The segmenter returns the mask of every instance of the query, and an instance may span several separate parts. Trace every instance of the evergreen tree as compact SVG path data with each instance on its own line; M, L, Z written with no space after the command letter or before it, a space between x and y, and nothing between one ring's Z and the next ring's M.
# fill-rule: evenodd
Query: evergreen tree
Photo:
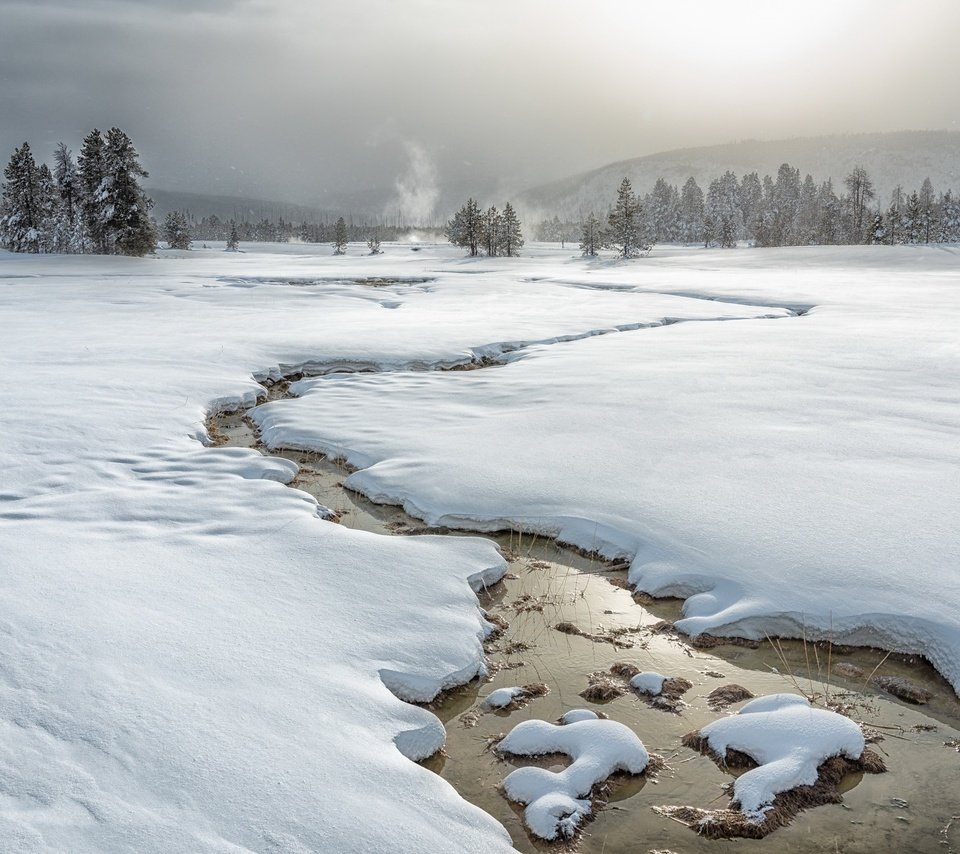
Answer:
M81 190L80 179L71 152L64 143L60 141L54 153L54 169L53 173L56 185L57 201L52 242L57 253L83 253L90 250L89 241L83 223L81 208Z
M608 238L612 246L617 249L619 257L632 258L650 249L650 245L645 243L643 233L642 207L637 197L633 192L629 179L625 177L618 189L615 204L608 217Z
M452 245L468 248L470 257L477 256L484 237L483 226L483 218L478 203L471 197L447 225L445 231L446 237Z
M648 224L649 234L653 242L660 243L671 241L678 239L677 228L679 217L679 195L676 189L661 177L657 180L649 197L649 201L645 208L648 213Z
M902 187L898 185L892 192L890 205L886 213L885 234L887 244L894 245L904 242L905 229L904 224L905 199Z
M795 245L808 245L816 243L816 235L819 218L818 195L817 188L811 175L807 174L800 191L796 216L793 225L793 232L791 242Z
M772 196L769 207L770 221L769 245L777 246L788 245L793 234L794 222L798 211L800 196L800 171L785 163L779 167L776 181L773 185Z
M190 250L191 242L190 232L185 214L179 211L172 211L167 214L164 224L164 235L167 241L169 248L181 250Z
M679 234L680 240L686 244L699 243L704 239L703 231L704 209L704 193L695 180L691 175L683 186L680 197L680 210L679 214L680 222Z
M739 183L735 175L728 170L724 175L712 181L709 187L705 204L705 245L712 244L727 248L736 246L741 229L740 216Z
M82 175L85 167L91 169L91 175L83 181L85 190L94 184L95 175L99 171L101 177L94 191L90 210L95 221L91 232L99 242L98 250L110 254L141 256L153 251L157 242L149 212L152 204L140 186L139 179L149 175L139 162L139 157L128 135L114 126L103 138L99 164L93 161L96 156L96 143L88 136L94 148L87 154L87 139L84 144Z
M239 247L239 237L236 222L232 219L229 224L229 231L226 242L226 251L238 251Z
M868 239L870 243L876 245L887 243L887 232L883 214L878 210L874 216L871 226L869 230Z
M817 203L818 211L818 223L816 233L816 243L822 245L836 244L841 242L841 204L833 188L832 179L828 180L822 183L818 191Z
M907 199L905 213L903 219L904 238L906 243L915 244L923 242L923 220L922 207L918 193L915 190Z
M939 233L938 242L953 243L960 242L960 200L954 198L949 189L941 198L940 203Z
M346 224L344 219L341 215L337 221L335 227L333 244L334 248L334 255L344 255L345 253L348 240Z
M745 238L755 243L757 242L757 225L761 220L763 212L763 187L757 172L751 172L743 176L740 186L739 199L741 216Z
M517 256L524 243L520 222L511 202L506 202L502 217L502 251L508 257Z
M493 257L499 254L503 243L503 217L495 206L491 206L486 212L483 219L483 240L485 251L488 256Z
M929 243L933 240L937 230L937 208L934 189L928 176L923 182L918 195L918 199L920 208L919 225L920 236L923 243Z
M866 171L862 166L857 165L844 180L845 185L848 191L852 218L849 242L854 243L859 243L863 242L865 224L864 220L868 202L874 198L873 184Z
M596 257L604 243L604 234L600 220L591 212L582 224L581 229L580 247L582 256L587 257Z
M373 232L367 240L367 245L369 250L369 254L374 255L381 253L381 243L380 238L377 232Z
M80 192L79 197L81 217L86 235L89 237L91 251L102 254L107 252L108 237L105 187L106 177L105 146L103 137L99 129L94 129L84 138L77 162Z
M41 175L28 143L24 142L22 146L16 149L4 171L5 183L0 201L0 246L13 252L40 252L42 247L43 192L40 185Z

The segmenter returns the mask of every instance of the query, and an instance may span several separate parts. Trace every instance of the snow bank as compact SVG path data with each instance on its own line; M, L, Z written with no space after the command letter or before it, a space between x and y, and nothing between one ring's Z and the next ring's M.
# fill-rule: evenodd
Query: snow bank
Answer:
M762 822L776 795L802 785L813 785L817 780L817 767L833 755L859 760L864 750L864 738L859 726L850 719L829 710L813 708L805 698L790 694L776 694L757 698L743 706L738 714L712 722L699 730L712 750L722 758L729 748L745 753L760 765L739 776L734 783L734 800L749 821Z
M641 741L628 727L616 721L584 719L560 725L538 720L521 722L499 743L498 750L506 754L532 756L555 753L567 754L574 761L559 773L537 767L519 768L509 774L503 782L503 791L509 799L526 805L524 816L526 824L536 836L548 840L573 837L583 819L591 813L590 792L617 770L638 775L648 767L649 756Z
M954 476L960 464L960 345L960 278L955 255L938 249L849 248L727 252L662 251L640 264L546 267L527 298L549 310L561 291L620 299L623 311L686 318L686 322L529 348L504 367L450 374L399 372L306 380L296 385L300 399L263 406L255 412L269 442L336 450L361 467L347 482L376 500L398 502L430 523L488 529L507 525L558 537L583 547L633 559L629 580L647 592L688 598L678 627L690 633L823 637L924 655L960 690L960 526L960 480ZM777 306L812 307L804 316L767 317ZM664 291L690 300L685 306L660 304Z

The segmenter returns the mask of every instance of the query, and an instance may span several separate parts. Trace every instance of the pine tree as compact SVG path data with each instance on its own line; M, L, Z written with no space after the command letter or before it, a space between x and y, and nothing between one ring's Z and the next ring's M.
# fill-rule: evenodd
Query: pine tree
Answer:
M891 202L886 214L886 244L895 245L904 242L904 236L905 232L903 220L905 205L905 199L902 188L899 184L893 191L891 197Z
M499 254L502 246L503 236L503 220L502 216L495 206L491 206L484 215L483 220L483 240L485 251L488 256L493 257Z
M334 255L344 255L346 250L347 242L347 227L344 219L341 215L337 221L335 227L333 244L334 248Z
M763 211L763 187L757 171L744 175L741 181L739 196L740 209L745 238L756 243L757 239L757 224L761 219Z
M52 242L57 253L83 253L90 250L90 242L83 224L81 208L81 190L80 179L71 152L64 143L60 141L54 153L54 176L58 198L56 209Z
M229 224L229 230L226 242L226 250L236 252L239 248L239 237L236 222L232 219Z
M822 183L818 191L817 204L819 215L816 233L816 243L820 245L829 245L841 243L841 219L840 215L841 205L833 187L832 180L828 180Z
M445 231L448 240L453 245L467 248L471 257L477 256L483 240L483 218L478 203L471 197L447 225Z
M94 129L84 138L77 162L80 192L79 197L80 212L85 232L90 242L89 249L95 253L106 254L108 250L107 207L105 186L106 178L106 159L104 138L98 129Z
M873 184L866 171L862 166L857 165L844 180L849 196L850 207L852 215L851 230L849 237L849 243L859 243L863 242L865 224L864 220L868 202L874 198Z
M367 244L370 256L371 255L381 254L381 241L378 233L374 232L368 237Z
M504 255L511 257L518 255L524 243L520 222L515 211L510 202L506 202L502 216L502 250Z
M791 241L794 245L808 245L816 243L816 236L819 213L817 188L811 175L807 174L800 190L797 212L793 225L793 231Z
M937 230L937 214L935 194L931 181L928 176L923 182L918 195L920 210L919 230L922 242L930 243Z
M708 190L705 206L705 244L713 244L726 248L735 247L741 230L739 192L739 183L733 172L727 171L724 175L712 181Z
M871 226L869 230L868 239L871 244L877 245L886 243L887 232L883 214L878 210L874 216Z
M608 217L609 230L608 237L611 245L616 248L621 258L632 258L650 249L650 245L645 243L643 235L642 206L633 191L630 180L625 177L621 183L614 206Z
M148 177L148 172L139 164L139 156L127 134L114 126L106 134L104 140L104 155L105 177L103 182L107 235L107 250L114 254L141 256L153 251L156 245L156 237L149 212L153 204L140 187L139 178Z
M680 199L680 238L685 244L700 243L703 239L704 199L704 193L693 177L690 177L683 186Z
M170 249L189 250L191 245L191 238L186 216L181 211L172 211L167 214L164 224L164 234Z
M40 186L41 175L28 143L24 142L22 146L16 149L4 171L5 183L0 201L0 246L14 252L29 252L36 253L41 251L42 236L41 231L43 212L42 190Z
M587 257L596 257L603 245L604 241L604 234L600 220L591 212L581 226L581 232L580 247L582 256Z

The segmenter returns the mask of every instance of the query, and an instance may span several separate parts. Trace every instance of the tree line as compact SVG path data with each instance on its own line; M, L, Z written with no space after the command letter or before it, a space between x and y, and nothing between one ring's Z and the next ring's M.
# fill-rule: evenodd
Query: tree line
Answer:
M53 154L53 169L45 163L37 163L27 141L15 150L4 170L4 184L0 198L0 247L17 252L93 253L119 255L143 255L153 250L156 243L155 229L150 214L152 203L138 182L148 174L139 163L139 157L128 135L115 126L103 134L96 128L85 137L76 161L64 142L59 143Z
M776 179L753 172L739 178L729 170L709 183L706 194L691 176L681 189L660 177L650 192L634 201L640 210L634 212L642 244L665 243L728 247L745 240L756 246L951 243L960 241L960 200L949 190L937 194L928 177L920 188L908 193L897 186L887 206L878 202L871 177L858 165L844 179L839 191L829 179L818 184L808 173L802 180L800 171L785 163L779 168ZM557 217L541 222L535 230L536 239L562 242L579 238L584 255L592 255L607 242L608 227L593 213L577 222L563 222ZM623 183L611 212L622 202Z

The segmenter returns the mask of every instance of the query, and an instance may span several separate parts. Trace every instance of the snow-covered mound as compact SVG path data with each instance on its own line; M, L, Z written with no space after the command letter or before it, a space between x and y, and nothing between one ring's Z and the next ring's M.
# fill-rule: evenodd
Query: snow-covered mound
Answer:
M661 694L664 683L668 677L656 672L646 671L634 675L630 680L630 686L639 693L655 696Z
M739 776L734 783L734 800L749 821L762 822L777 794L804 785L813 785L817 780L817 766L834 755L859 760L866 746L860 727L850 719L831 711L812 707L806 698L791 694L776 694L756 698L742 707L738 714L715 721L702 728L700 732L716 755L723 758L729 748L750 756L759 766Z
M642 774L649 764L649 755L639 738L625 725L611 720L585 719L560 725L538 720L521 722L498 744L501 753L528 756L558 753L569 755L573 763L558 773L539 767L519 768L510 773L503 782L503 791L509 799L526 805L524 816L527 826L538 837L549 840L572 837L585 817L592 811L590 796L593 788L618 771L634 774Z

